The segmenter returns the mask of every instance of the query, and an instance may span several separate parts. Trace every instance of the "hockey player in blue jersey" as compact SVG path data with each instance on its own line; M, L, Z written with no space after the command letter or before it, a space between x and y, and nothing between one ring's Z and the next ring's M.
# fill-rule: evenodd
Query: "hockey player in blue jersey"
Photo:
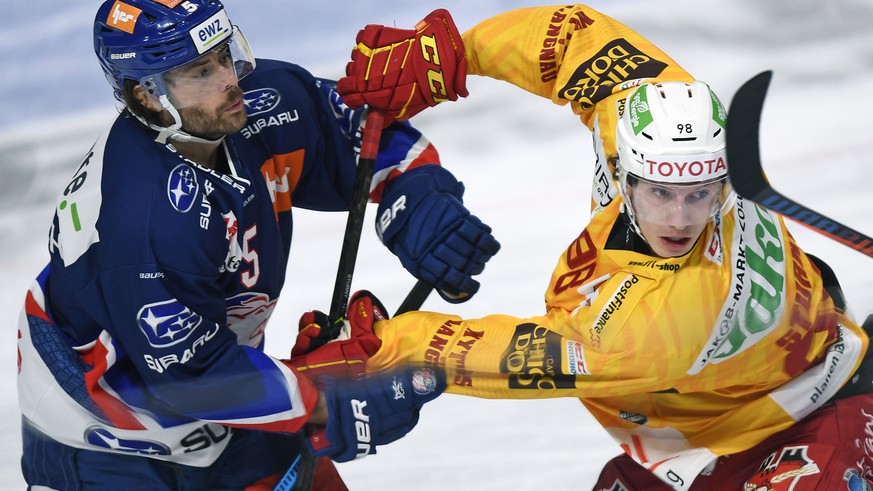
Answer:
M263 353L264 328L283 287L293 228L292 207L329 211L349 210L364 112L350 110L327 82L290 63L254 58L241 30L232 24L219 1L210 0L107 0L98 10L94 26L95 52L117 98L125 107L89 151L60 195L49 235L50 262L29 291L19 330L19 399L23 417L23 472L28 485L42 489L268 489L305 449L301 428L307 423L326 424L318 454L346 461L399 437L414 426L419 406L439 393L444 384L439 373L411 369L349 386L303 376L305 366L362 361L373 351L366 328L312 352L298 344L294 360L280 360ZM463 186L441 166L434 148L413 126L395 121L384 129L370 197L386 206L406 200L380 238L415 276L432 283L448 298L474 293L479 285L473 278L499 247L490 230L461 204ZM318 465L316 488L345 489L334 467ZM366 292L353 297L349 317L372 311L374 300ZM355 418L369 421L367 442L356 436ZM356 319L355 325L373 325L371 319Z

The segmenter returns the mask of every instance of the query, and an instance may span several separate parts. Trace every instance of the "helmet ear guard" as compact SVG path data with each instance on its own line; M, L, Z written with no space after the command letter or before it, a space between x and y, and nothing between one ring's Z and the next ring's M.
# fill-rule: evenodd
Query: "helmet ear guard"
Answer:
M631 197L631 188L638 180L669 186L682 186L721 181L723 186L719 204L712 213L729 208L733 201L733 194L727 181L727 165L725 149L725 129L726 109L705 82L695 81L691 83L680 82L646 83L637 88L628 98L616 129L616 144L618 152L617 177L619 192L622 197L624 209L630 219L632 229L641 236Z

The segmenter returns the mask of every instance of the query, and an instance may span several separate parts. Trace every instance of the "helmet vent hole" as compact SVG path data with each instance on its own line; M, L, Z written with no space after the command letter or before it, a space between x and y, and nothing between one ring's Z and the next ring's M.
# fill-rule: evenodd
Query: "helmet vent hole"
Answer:
M654 141L654 139L652 136L645 132L641 132L640 134L648 139L652 141Z
M696 141L698 137L678 137L676 138L672 138L672 141L679 142L692 141Z
M719 128L713 133L713 138L720 134L722 130L723 129Z

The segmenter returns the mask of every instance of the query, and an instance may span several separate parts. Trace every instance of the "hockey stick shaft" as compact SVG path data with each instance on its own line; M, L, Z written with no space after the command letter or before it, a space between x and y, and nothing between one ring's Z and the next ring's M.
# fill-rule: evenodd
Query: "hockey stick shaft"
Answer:
M764 101L772 75L772 71L764 71L747 81L736 93L730 105L727 118L726 131L726 141L729 178L734 189L739 195L868 256L873 257L873 238L822 214L781 194L771 186L762 168L760 156L760 124Z
M344 318L350 294L351 285L359 246L375 163L378 152L384 117L379 111L370 111L367 117L362 139L361 149L351 203L344 236L329 315L332 327L336 326L334 321ZM334 335L328 339L334 339Z
M329 324L323 328L322 335L312 341L312 350L337 337L345 317L363 225L376 158L379 148L384 117L380 112L374 110L368 113L362 137L361 147L353 190L333 293L329 315ZM304 448L301 453L274 489L274 491L311 491L318 458Z
M419 279L407 295L397 310L394 315L395 316L414 310L419 310L429 295L433 288L433 285L426 281Z

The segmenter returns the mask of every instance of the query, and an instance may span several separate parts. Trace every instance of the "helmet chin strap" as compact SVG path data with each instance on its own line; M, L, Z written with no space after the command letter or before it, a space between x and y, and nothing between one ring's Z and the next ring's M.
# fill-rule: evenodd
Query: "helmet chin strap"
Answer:
M626 213L629 223L631 231L632 231L641 238L647 243L648 243L637 223L632 204L628 202L626 197L622 194L623 201L619 204L620 208L620 213Z
M168 99L167 95L160 95L159 99L163 107L170 113L174 120L174 122L171 126L163 127L148 122L142 117L136 116L141 122L153 130L158 131L158 135L155 139L156 142L166 144L168 139L175 140L181 142L190 142L206 144L216 144L221 142L224 138L223 136L215 140L211 140L198 137L181 130L181 117L178 111Z
M619 189L619 195L621 196L622 200L620 204L620 213L626 213L628 217L630 227L634 233L641 237L644 241L646 240L641 231L638 225L630 195L628 191L627 176L625 175L620 178L618 187Z

